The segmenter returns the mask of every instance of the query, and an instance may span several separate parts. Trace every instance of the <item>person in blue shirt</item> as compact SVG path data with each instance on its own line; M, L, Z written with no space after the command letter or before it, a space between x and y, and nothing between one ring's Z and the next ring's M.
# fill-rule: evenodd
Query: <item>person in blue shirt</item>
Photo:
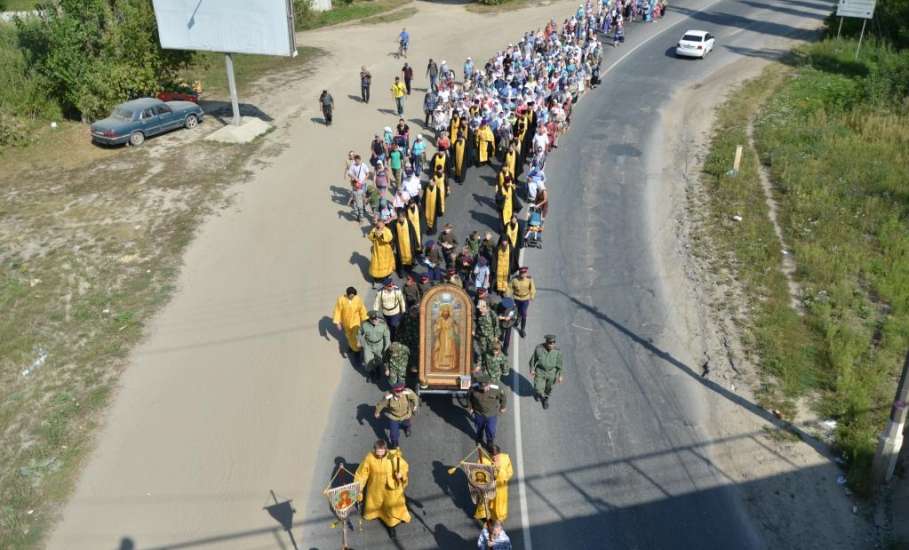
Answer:
M415 173L420 174L422 173L423 163L425 155L426 145L422 135L418 135L413 144L411 154L411 162Z
M399 35L399 43L400 47L399 51L399 55L403 55L406 59L409 46L410 35L404 27Z

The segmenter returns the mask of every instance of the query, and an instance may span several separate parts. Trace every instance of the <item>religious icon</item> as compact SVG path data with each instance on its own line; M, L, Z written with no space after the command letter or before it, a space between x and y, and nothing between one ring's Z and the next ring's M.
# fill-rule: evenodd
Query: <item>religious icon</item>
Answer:
M463 379L469 379L471 362L471 342L473 326L472 303L468 295L460 288L453 285L444 284L435 287L428 291L420 302L420 384L435 389L461 389Z

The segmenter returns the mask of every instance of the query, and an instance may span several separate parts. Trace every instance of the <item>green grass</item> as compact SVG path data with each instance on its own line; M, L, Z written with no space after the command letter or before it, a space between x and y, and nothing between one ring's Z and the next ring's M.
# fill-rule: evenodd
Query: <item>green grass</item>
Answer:
M113 388L147 322L171 297L184 251L204 217L223 203L225 186L244 177L246 162L255 154L263 154L259 143L243 146L224 146L193 138L167 147L153 141L133 150L91 147L82 124L65 122L52 132L43 124L46 134L27 147L0 149L4 166L0 182L0 328L0 548L14 550L40 547L75 482ZM238 78L246 85L277 72L276 78L297 78L306 73L305 63L316 51L305 47L297 59L242 56L237 61ZM223 56L219 65L198 71L223 69ZM46 358L32 369L38 357Z
M34 9L39 0L0 0L0 8L4 11L26 11Z
M320 54L320 50L312 47L298 47L298 54L296 58L272 56L239 54L233 55L235 75L239 94L248 93L257 80L266 75L280 73L302 68L307 63ZM212 52L199 52L194 65L185 71L182 76L186 82L202 81L204 95L227 96L228 88L224 54Z
M736 258L735 270L750 298L753 314L749 331L750 342L769 381L760 395L775 407L802 395L816 395L820 413L838 420L836 443L848 458L850 487L862 494L870 494L870 463L909 340L909 110L905 99L909 83L909 56L866 41L860 61L853 61L854 41L827 41L800 49L789 60L792 70L773 65L762 77L747 84L719 110L710 154L705 165L711 212L707 228L722 253ZM790 307L786 280L779 270L781 250L770 223L756 171L760 161L770 168L784 238L794 254L805 313L801 318ZM748 144L744 128L753 116L757 151L747 146L741 172L735 177L726 176L736 144ZM743 215L743 222L728 221L733 212Z
M355 0L349 3L337 2L334 8L330 10L319 12L307 9L302 9L298 3L296 11L295 22L297 30L310 30L339 24L354 20L370 18L401 7L409 3L413 0ZM383 21L366 21L369 22L385 22ZM411 14L416 10L411 10Z

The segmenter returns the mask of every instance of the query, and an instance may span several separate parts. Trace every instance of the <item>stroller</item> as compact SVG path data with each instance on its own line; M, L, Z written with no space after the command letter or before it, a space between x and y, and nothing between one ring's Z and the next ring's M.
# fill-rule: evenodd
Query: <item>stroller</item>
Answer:
M544 229L541 208L531 205L528 216L527 227L524 238L524 246L542 249L542 241Z

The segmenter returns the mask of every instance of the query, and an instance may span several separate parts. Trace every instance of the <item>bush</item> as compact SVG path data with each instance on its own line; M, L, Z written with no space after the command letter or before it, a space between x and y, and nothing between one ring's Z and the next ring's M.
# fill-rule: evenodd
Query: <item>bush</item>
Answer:
M105 0L54 0L38 4L41 16L16 21L20 42L28 67L44 78L48 85L48 91L66 114L87 121L106 114L114 104L136 97L153 94L191 62L192 52L164 50L160 47L151 0L123 0L116 2Z

